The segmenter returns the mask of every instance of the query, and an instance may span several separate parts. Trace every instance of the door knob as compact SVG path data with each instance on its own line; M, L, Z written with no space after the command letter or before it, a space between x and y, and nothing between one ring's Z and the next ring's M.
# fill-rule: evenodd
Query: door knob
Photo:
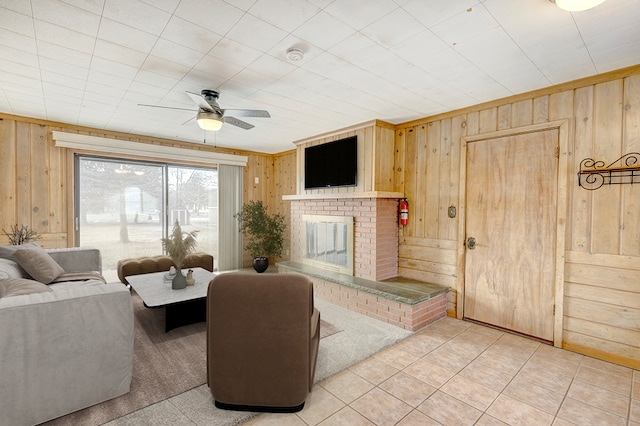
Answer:
M475 247L476 242L474 237L468 237L466 241L466 245L469 250L473 250Z

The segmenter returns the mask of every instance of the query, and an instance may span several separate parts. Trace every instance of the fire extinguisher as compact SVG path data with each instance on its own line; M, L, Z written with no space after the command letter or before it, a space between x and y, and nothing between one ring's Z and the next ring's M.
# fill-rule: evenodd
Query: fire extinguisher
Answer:
M405 198L401 201L400 206L400 222L402 226L406 226L408 223L409 212L408 209L409 205L407 199Z

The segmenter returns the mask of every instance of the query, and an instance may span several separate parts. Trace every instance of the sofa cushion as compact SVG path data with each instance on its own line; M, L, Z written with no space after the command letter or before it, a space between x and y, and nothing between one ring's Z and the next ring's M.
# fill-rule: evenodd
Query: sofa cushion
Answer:
M0 298L7 297L31 294L36 293L50 292L53 290L46 285L31 279L19 278L8 278L6 279L0 279Z
M16 251L22 248L39 247L38 243L32 242L21 245L0 246L0 258L14 260L13 256Z
M32 246L19 249L13 254L14 258L23 269L32 277L38 281L47 284L53 281L65 272L63 268L47 253L39 246Z
M21 278L26 277L26 273L15 261L3 258L0 258L0 279L13 278Z

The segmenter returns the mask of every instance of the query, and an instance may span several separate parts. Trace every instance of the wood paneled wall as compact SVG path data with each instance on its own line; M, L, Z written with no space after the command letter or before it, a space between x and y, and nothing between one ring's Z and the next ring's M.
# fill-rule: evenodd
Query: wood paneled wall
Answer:
M248 163L244 171L244 200L262 199L271 211L286 210L289 217L288 209L282 209L281 191L290 192L286 183L275 185L274 158L287 158L287 154L275 155L219 148L207 145L138 136L113 132L99 132L91 129L23 117L0 114L0 158L2 162L0 169L0 229L8 229L13 224L25 224L38 231L43 237L39 242L48 248L73 246L73 150L56 147L52 137L52 130L131 141L248 156ZM3 232L0 236L0 245L9 243ZM259 183L255 183L255 177L259 177ZM290 180L291 184L295 186L295 180ZM295 166L285 165L293 170ZM283 179L289 179L284 172Z
M567 200L564 312L562 345L567 348L637 368L640 364L640 185L611 185L591 192L578 186L577 177L580 161L585 158L601 160L609 164L628 152L640 152L640 67L636 66L587 79L400 125L396 129L395 185L397 191L404 192L410 203L410 223L400 233L399 274L449 286L457 292L461 287L460 264L465 259L457 254L462 237L458 235L459 223L465 217L448 218L448 206L458 207L463 194L459 193L461 138L558 120L567 120L569 125L569 162L566 176ZM456 297L450 295L447 308L449 315L456 316Z

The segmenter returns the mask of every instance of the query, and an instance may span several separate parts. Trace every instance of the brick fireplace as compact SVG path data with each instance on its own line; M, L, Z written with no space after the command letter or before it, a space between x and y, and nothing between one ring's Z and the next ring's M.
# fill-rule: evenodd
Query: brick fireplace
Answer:
M311 199L293 200L291 204L291 260L302 263L304 250L303 244L305 228L303 222L303 215L344 216L354 216L354 237L355 241L353 246L354 276L377 281L383 280L397 276L398 268L398 233L397 216L398 200L386 198L328 198L324 199Z

